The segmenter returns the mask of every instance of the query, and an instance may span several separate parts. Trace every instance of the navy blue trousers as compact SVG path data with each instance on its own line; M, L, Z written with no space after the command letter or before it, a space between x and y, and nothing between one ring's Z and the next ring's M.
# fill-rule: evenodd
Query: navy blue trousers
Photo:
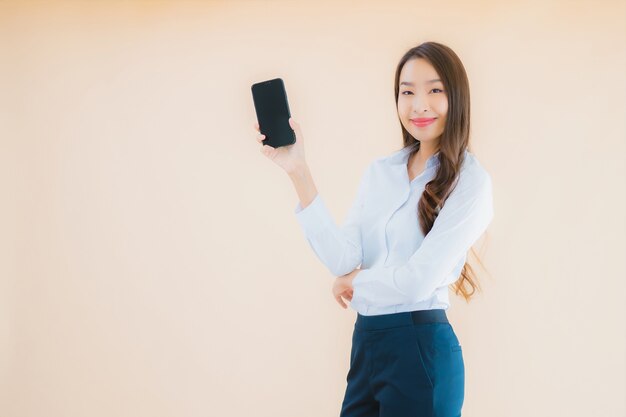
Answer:
M352 345L346 391L341 410L340 417L460 417L464 396L465 371L462 349L454 331L443 309L436 309L371 316L357 315L352 340Z

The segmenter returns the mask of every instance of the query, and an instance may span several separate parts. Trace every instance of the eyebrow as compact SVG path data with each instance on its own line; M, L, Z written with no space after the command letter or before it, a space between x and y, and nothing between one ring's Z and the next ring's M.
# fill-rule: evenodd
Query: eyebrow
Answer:
M402 85L414 86L414 84L410 82L409 82L404 81L399 84ZM441 81L440 79L434 79L426 81L426 83L442 82Z

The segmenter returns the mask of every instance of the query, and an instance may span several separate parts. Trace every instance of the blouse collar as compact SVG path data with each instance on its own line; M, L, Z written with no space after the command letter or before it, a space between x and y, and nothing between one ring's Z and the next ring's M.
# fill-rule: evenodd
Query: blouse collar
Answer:
M409 157L412 150L416 148L414 144L403 147L402 149L401 149L393 153L390 157L390 162L394 164L398 164L404 167L407 167ZM440 151L437 151L436 153L430 156L426 162L426 168L433 167L439 165L439 157Z

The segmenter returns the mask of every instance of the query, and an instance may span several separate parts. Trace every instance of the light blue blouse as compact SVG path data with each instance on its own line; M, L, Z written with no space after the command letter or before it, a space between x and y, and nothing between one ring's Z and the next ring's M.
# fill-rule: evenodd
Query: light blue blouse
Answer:
M429 233L424 237L418 224L417 205L427 183L433 179L439 165L438 152L430 157L423 172L410 181L407 166L411 147L406 147L387 156L377 158L367 166L360 182L356 197L342 225L337 225L319 193L310 204L303 209L299 201L294 212L306 239L317 256L334 276L346 275L360 266L361 270L353 280L353 297L349 306L362 315L376 315L427 309L446 309L450 306L448 286L458 280L469 249L483 234L493 218L492 180L490 176L473 154L467 151L456 186L441 209Z

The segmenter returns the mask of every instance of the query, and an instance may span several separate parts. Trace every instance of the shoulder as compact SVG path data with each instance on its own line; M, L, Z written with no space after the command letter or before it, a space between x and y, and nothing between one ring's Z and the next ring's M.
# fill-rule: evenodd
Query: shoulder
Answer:
M390 155L378 156L370 159L366 166L364 170L364 174L371 175L377 172L385 172L390 164L392 160L391 158L394 154ZM395 154L398 152L394 153Z
M370 160L368 167L368 169L385 169L390 166L397 165L406 165L405 159L406 155L410 150L407 146L398 150L396 150L388 154L376 157Z
M484 178L489 177L489 173L485 168L476 155L469 151L465 151L465 157L461 168L461 172L470 175Z
M479 160L476 155L466 150L464 160L459 174L458 187L463 190L480 190L491 191L492 185L492 181L491 176Z
M388 166L389 164L390 157L388 156L379 156L370 160L370 161L367 167L368 170L374 170L384 168Z

